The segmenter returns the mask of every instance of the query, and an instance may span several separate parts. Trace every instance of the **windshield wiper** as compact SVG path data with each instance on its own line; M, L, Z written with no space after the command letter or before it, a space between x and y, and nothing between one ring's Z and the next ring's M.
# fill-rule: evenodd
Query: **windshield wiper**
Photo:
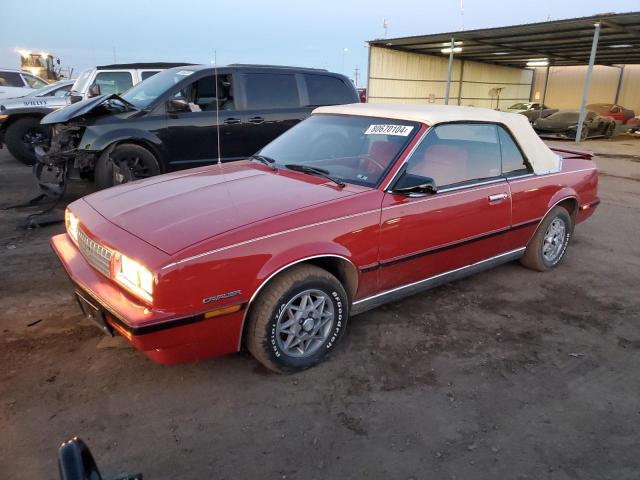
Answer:
M287 169L309 174L313 175L317 175L328 179L337 184L339 187L343 188L347 185L340 180L332 176L329 171L321 168L300 164L286 164L285 166Z
M273 171L277 170L277 168L275 164L275 160L273 158L265 156L259 154L255 154L250 157L252 160L256 160L261 163L265 165L270 167Z

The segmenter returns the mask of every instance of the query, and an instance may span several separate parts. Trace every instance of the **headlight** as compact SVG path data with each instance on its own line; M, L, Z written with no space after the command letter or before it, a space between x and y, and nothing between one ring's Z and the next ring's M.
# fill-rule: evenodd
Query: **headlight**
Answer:
M78 239L78 230L79 220L69 209L65 209L65 219L66 229L68 234L75 244L77 245Z
M150 303L152 302L152 298L154 281L154 275L145 267L138 262L130 258L123 254L116 252L113 258L113 277L118 283L137 296Z

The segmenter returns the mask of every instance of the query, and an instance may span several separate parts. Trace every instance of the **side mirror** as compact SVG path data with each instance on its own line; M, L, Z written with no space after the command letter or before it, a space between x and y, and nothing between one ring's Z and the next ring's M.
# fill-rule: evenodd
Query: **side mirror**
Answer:
M61 445L58 451L58 464L60 480L103 480L93 456L88 446L78 437L74 437ZM143 480L143 474L124 474L116 477L108 477L114 480Z
M71 93L69 95L71 103L76 103L82 101L83 99L82 95L79 95Z
M173 114L185 112L190 112L191 110L188 103L184 100L180 99L169 99L166 104L167 113Z
M95 461L87 445L79 437L74 437L61 445L58 451L58 465L61 480L83 480L87 479L94 480L101 480L102 478Z
M393 193L412 197L429 195L437 192L437 187L435 181L429 177L424 177L407 174L406 170L395 185L392 191Z
M101 90L99 85L97 84L92 84L89 88L88 92L88 96L89 98L96 97L101 95Z

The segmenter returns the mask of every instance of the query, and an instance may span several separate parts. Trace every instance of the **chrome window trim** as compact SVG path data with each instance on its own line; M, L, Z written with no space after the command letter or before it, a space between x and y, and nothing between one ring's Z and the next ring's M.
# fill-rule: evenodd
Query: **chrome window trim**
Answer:
M451 191L455 191L478 186L489 185L508 181L506 178L501 176L502 177L498 177L486 180L480 180L476 182L463 185L447 187L441 188L443 189L438 189L435 195L439 193L446 193Z

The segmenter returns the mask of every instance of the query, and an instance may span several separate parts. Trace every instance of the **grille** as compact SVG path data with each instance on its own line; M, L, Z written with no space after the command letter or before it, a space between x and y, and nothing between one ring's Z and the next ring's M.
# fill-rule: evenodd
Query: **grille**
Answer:
M82 254L89 263L91 265L103 274L108 277L110 276L110 263L113 252L109 249L96 242L87 236L82 229L78 229L78 241L79 249Z

